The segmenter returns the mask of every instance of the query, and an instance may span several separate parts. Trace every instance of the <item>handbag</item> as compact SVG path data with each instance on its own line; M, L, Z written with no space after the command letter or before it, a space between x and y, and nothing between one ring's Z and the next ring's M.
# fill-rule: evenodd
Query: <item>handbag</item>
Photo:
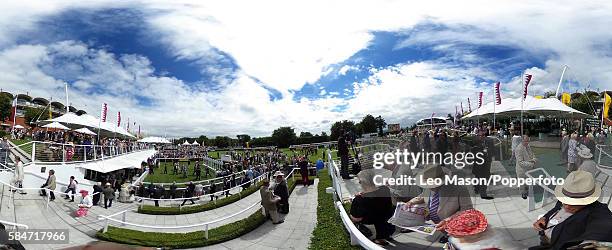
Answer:
M364 225L360 223L356 223L358 224L355 224L358 230L367 238L371 237L373 234L371 230L367 227Z

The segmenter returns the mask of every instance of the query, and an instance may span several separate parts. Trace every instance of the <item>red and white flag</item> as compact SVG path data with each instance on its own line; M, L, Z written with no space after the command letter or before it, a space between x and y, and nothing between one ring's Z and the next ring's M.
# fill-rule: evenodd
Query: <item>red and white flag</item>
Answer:
M118 112L117 127L120 127L121 123L121 114L122 113Z
M17 100L17 95L16 95L12 103L11 114L10 118L13 123L12 126L12 130L14 127L16 122Z
M467 101L468 99L468 112L469 112L473 111L471 109L471 103L469 97L468 97Z
M500 105L501 103L501 99L500 86L500 82L497 82L495 85L495 91L496 105Z
M107 118L107 114L108 108L107 103L103 103L102 107L101 116L101 120L102 122L106 122Z
M478 102L478 107L479 109L482 105L483 101L483 93L481 90L479 93L478 99L479 97Z
M127 128L128 133L130 130L130 118L128 117Z
M524 90L523 99L525 99L528 93L528 86L530 82L532 79L532 75L529 74L525 74L524 85Z

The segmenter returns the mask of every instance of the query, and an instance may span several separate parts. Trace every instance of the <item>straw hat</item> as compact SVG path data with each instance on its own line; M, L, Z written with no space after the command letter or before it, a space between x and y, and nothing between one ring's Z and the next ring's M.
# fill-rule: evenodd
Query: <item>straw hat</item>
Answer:
M274 177L281 176L285 176L283 175L285 174L280 171L276 171L273 176Z
M589 149L585 147L586 148L580 148L580 150L576 154L582 158L588 159L593 157L593 155Z
M442 185L429 185L426 183L422 183L421 180L427 181L429 179L437 179L441 178L443 179L446 174L442 168L442 167L438 165L431 164L426 166L425 167L421 172L417 174L416 179L417 177L417 185L422 188L426 188L428 189L435 188L440 186Z
M566 178L563 185L556 186L555 191L555 195L560 202L569 205L588 205L598 200L601 195L601 186L595 182L593 175L588 172L580 170L571 172Z
M473 235L480 233L485 231L488 225L487 219L483 213L477 210L473 209L469 209L460 213L452 218L445 226L445 231L450 235L454 237L461 237Z

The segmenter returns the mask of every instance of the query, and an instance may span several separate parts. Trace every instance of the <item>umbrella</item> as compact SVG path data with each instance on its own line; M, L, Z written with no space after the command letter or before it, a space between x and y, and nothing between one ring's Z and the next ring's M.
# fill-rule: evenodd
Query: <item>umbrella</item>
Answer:
M43 126L41 127L48 128L52 128L56 129L69 130L69 128L65 126L58 122L53 122L51 123Z
M97 134L93 132L87 128L84 127L79 129L73 130L76 132L89 135L95 135Z
M18 124L19 125L15 125L14 128L19 129L24 129L24 127Z

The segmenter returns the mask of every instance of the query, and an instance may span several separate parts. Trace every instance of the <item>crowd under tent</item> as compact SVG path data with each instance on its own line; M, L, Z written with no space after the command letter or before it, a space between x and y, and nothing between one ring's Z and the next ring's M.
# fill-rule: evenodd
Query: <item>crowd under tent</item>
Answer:
M494 106L495 101L488 103L461 118L465 120L486 119L492 119L494 114L497 118L506 117L520 117L522 111L524 116L541 116L559 118L569 118L580 119L593 116L572 108L564 104L556 98L539 99L531 96L527 96L522 104L522 98L509 98L503 99L502 103Z

